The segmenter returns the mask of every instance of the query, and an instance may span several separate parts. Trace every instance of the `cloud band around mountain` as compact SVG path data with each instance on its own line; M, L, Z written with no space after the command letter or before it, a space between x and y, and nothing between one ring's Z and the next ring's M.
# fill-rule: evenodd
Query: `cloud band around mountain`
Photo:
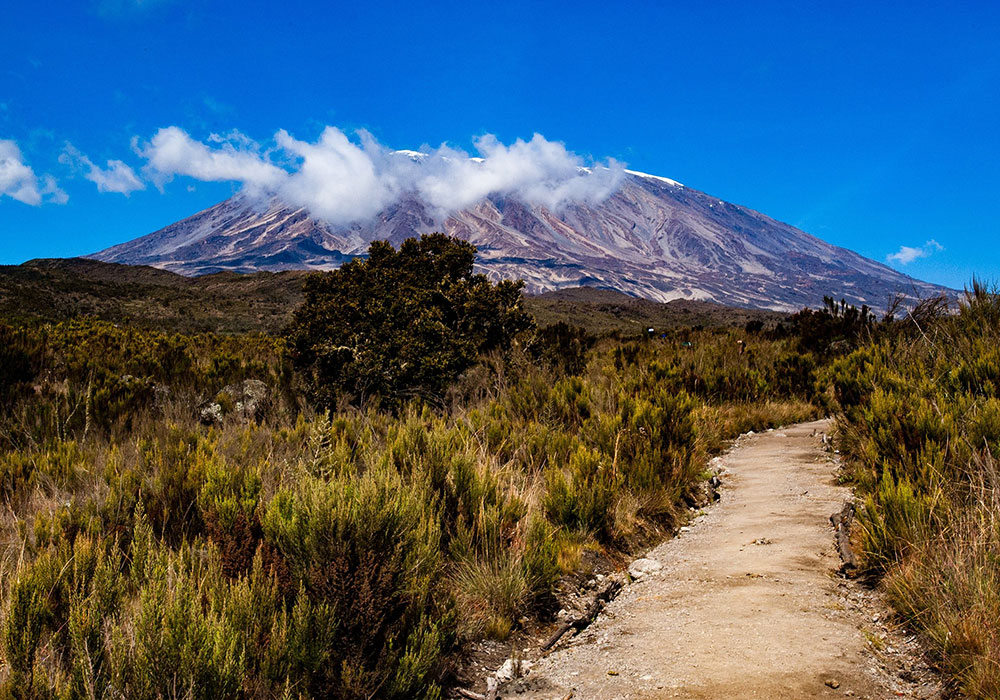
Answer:
M266 147L236 132L225 136L213 135L205 142L198 141L176 125L158 130L148 142L136 145L137 152L147 161L142 173L160 187L177 175L201 180L238 182L252 196L278 196L288 204L307 208L312 215L337 225L366 220L406 196L419 196L439 218L473 205L492 193L515 195L530 203L556 210L572 202L599 203L615 192L624 174L623 166L612 159L589 168L583 158L536 133L529 142L519 139L507 146L490 134L474 141L477 157L447 146L416 152L391 150L378 143L368 132L359 132L357 143L336 127L327 126L315 143L300 141L282 129L275 135L273 145Z

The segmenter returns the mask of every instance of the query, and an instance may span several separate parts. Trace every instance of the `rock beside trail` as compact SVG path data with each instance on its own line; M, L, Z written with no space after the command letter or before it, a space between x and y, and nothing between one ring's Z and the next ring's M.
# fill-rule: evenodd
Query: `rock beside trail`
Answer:
M204 403L199 407L199 417L202 423L208 425L220 424L226 416L232 416L244 422L254 421L259 419L269 398L269 389L263 381L252 379L225 386L212 400Z
M494 676L499 683L505 683L520 678L528 673L533 665L531 661L520 659L508 658L495 673Z
M698 482L692 491L686 498L687 504L690 508L695 509L703 508L714 502L718 501L720 497L720 491L722 483L717 473L713 474L709 479Z
M659 572L662 568L662 564L655 560L647 558L641 558L632 562L628 569L629 573L633 578L638 579L651 574Z

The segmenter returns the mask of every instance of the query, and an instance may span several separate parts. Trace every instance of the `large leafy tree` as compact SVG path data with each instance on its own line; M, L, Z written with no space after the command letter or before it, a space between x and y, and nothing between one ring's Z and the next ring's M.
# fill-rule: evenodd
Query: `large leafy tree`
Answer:
M323 407L333 406L340 396L349 396L357 403L376 400L391 406L412 395L432 399L440 397L451 382L472 365L483 352L509 348L516 336L534 325L521 302L522 281L503 281L493 285L485 275L472 273L476 248L467 242L437 233L405 240L397 252L387 241L373 242L366 259L358 258L333 271L308 276L304 289L305 300L295 313L288 334L295 364L304 375L314 402Z

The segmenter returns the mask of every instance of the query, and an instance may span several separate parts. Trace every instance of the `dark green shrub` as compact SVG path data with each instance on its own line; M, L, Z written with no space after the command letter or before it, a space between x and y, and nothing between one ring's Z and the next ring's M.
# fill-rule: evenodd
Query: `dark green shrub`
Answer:
M114 658L111 682L122 697L154 700L163 697L167 688L179 696L206 700L238 697L245 672L245 638L242 632L228 626L221 610L210 602L206 609L201 590L175 563L160 559L148 570L146 579L138 594L138 608L132 622L133 628L127 636L120 627L112 632L112 651Z
M206 471L213 462L213 446L204 438L180 428L170 427L162 434L141 442L139 455L142 478L141 495L145 511L157 535L170 543L178 544L187 537L199 534L203 525L197 505L197 500L205 478Z
M530 344L529 350L535 359L561 373L572 375L580 375L586 366L587 353L595 344L596 338L582 328L559 322L537 330Z
M565 469L550 469L546 476L546 491L543 502L546 514L553 523L570 529L591 533L600 538L606 538L610 535L611 517L611 506L616 488L620 483L620 475L615 473L613 465L602 459L601 455L581 447L570 458L569 463Z
M874 315L867 305L858 308L841 299L839 303L827 295L822 309L805 309L793 315L779 325L773 334L777 336L788 334L798 339L799 346L802 351L825 355L832 353L842 353L855 347L868 338L875 326L876 320Z
M0 414L4 413L14 400L26 392L30 383L36 376L41 355L40 342L34 341L30 334L23 330L19 331L4 324L0 324Z
M6 692L15 697L27 697L31 686L36 653L43 633L50 623L51 615L48 604L49 590L33 576L22 575L15 583L8 595L2 641L5 658L10 674L7 680Z
M305 302L296 312L288 335L296 366L302 371L314 401L323 408L335 407L339 396L348 395L358 402L375 399L394 405L410 395L439 399L447 387L483 353L509 347L514 337L531 326L531 320L522 307L519 283L504 281L494 285L482 274L473 274L475 249L471 244L439 234L406 240L396 252L388 242L373 242L366 259L358 258L333 271L309 276L305 286Z

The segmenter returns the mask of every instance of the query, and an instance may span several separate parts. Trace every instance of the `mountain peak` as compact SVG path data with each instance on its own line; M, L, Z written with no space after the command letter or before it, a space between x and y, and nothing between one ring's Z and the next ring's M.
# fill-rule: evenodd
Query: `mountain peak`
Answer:
M603 201L570 203L553 210L510 194L491 194L477 204L444 217L417 196L403 197L366 222L333 226L279 200L238 195L161 230L89 256L101 261L148 265L191 276L212 272L335 268L351 258L365 254L372 240L388 240L396 246L406 238L438 230L472 242L478 248L477 268L494 278L524 278L528 291L535 293L577 286L601 287L657 301L684 299L712 301L728 305L785 310L820 305L825 294L881 309L894 293L916 298L951 291L910 278L884 265L828 243L748 208L727 203L662 176L627 170L616 190ZM394 152L417 161L425 155L414 151Z

